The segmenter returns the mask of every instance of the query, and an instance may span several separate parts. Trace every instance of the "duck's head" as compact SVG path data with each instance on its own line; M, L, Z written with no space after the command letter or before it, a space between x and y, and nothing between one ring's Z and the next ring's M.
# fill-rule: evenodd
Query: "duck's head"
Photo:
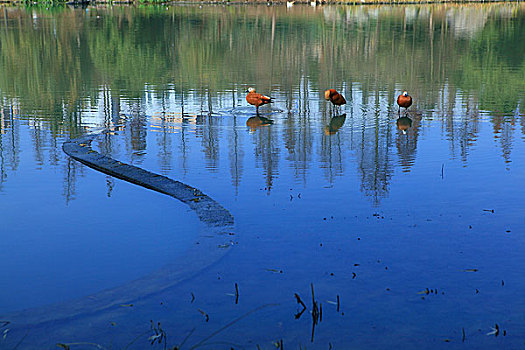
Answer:
M334 94L335 92L335 90L333 89L329 89L325 91L324 95L326 100L329 100L330 96Z
M244 92L248 93L255 92L255 89L251 87L250 87Z
M407 91L403 91L402 95L406 97L408 96L408 95Z

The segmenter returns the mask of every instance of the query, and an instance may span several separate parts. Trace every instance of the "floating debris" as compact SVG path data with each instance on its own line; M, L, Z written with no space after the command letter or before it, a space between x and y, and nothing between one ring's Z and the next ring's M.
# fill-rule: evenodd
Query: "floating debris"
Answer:
M464 342L466 338L465 330L466 329L462 328L462 342Z
M207 313L200 309L197 310L205 317L205 322L208 322L209 320L209 315Z
M191 292L192 299L191 299L190 303L193 303L195 300L195 296L193 292Z
M120 307L132 307L135 305L131 304L120 304Z
M265 269L265 270L270 272L279 273L283 273L283 270L274 269L268 268Z
M465 269L464 272L476 272L479 270L476 268L472 268L468 269Z
M496 211L493 209L483 209L483 211L488 212L494 213Z
M235 300L235 304L238 304L239 294L238 285L239 284L235 283L235 295L236 299Z

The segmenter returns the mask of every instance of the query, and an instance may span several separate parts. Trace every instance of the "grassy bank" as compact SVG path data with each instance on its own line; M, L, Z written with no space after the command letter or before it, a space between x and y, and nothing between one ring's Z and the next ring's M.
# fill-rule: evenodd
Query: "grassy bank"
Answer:
M70 4L82 4L86 5L93 4L130 4L132 5L141 4L226 4L239 5L244 4L285 5L289 6L298 5L308 5L312 6L325 5L383 5L434 4L449 3L453 4L472 3L479 3L477 4L490 3L521 2L524 0L321 0L323 1L315 0L195 0L191 1L185 0L176 1L170 0L169 1L163 0L1 0L0 4L22 5L25 6L29 5Z

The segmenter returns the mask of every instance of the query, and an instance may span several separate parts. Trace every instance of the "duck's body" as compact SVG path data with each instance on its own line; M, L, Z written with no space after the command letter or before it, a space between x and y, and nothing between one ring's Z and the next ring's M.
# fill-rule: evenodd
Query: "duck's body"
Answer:
M248 92L246 99L249 104L256 106L256 110L258 114L258 110L259 106L271 103L274 101L270 97L257 93L256 94L256 90L250 87L246 92Z
M346 104L346 100L345 100L344 96L339 93L334 89L330 89L325 91L325 99L330 101L331 102L336 106L340 106Z
M400 95L399 95L397 99L397 103L399 107L399 112L401 107L403 107L406 109L412 105L412 97L408 95L409 94L405 91Z

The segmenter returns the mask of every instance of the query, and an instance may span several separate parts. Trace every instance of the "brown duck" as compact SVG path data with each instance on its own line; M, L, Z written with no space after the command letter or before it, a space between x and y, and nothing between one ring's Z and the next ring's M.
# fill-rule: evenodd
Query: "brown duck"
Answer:
M258 110L259 106L271 103L273 102L273 99L267 96L258 93L257 94L255 89L250 87L245 91L248 93L246 97L247 102L252 105L256 106L256 111L258 114Z
M330 89L325 91L325 99L330 101L331 102L336 106L340 106L346 104L346 100L345 100L344 96L339 93L334 89Z
M400 112L400 108L403 107L404 107L406 111L412 104L412 97L408 95L407 91L405 91L400 95L399 95L397 99L397 103L399 107L398 113Z

